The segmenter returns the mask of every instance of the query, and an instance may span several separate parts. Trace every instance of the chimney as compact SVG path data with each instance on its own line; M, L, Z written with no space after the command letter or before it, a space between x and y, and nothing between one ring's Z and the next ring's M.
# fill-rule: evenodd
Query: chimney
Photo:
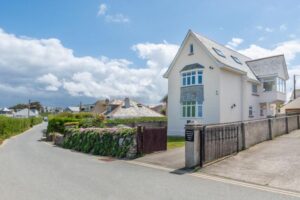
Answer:
M127 96L124 101L124 106L125 108L129 108L130 106L130 100Z
M107 97L105 100L105 104L108 105L109 103L109 99Z

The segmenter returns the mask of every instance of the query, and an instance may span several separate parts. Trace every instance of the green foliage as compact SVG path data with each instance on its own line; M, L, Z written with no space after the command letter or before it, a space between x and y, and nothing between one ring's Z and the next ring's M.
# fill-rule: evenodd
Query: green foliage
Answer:
M60 114L55 116L51 116L50 115L48 124L47 133L56 132L58 132L64 134L65 128L65 124L74 122L79 123L79 127L86 128L96 127L100 128L104 128L106 124L115 126L121 124L128 124L146 122L163 122L167 121L167 117L142 117L138 118L116 119L111 119L105 120L105 117L101 115L94 115L90 113L80 113L76 114L68 113L62 113Z
M81 121L81 119L70 118L64 117L52 117L48 122L47 133L56 132L61 133L63 134L65 130L65 124L69 122L75 122L80 123Z
M130 148L134 143L136 133L136 129L132 128L88 128L86 129L67 129L65 132L65 137L63 147L68 149L72 149L78 151L86 153L91 153L95 155L107 156L111 156L120 158L124 158L128 152Z
M84 112L77 113L73 113L63 112L58 114L54 117L65 118L71 118L80 119L89 118L93 118L96 116L92 113Z
M8 117L0 116L0 143L5 139L23 132L33 126L38 124L42 122L42 118L38 117L28 118L12 118Z
M114 124L112 125L125 124L137 123L146 122L163 122L167 121L167 117L141 117L137 118L131 118L115 119L108 119L106 120L106 124Z
M181 136L168 136L167 141L167 149L169 150L171 149L183 147L185 144L185 138Z

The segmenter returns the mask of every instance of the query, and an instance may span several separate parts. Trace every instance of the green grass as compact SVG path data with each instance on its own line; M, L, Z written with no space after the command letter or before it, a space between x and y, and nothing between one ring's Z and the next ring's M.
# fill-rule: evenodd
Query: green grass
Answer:
M182 147L185 145L185 138L180 136L168 136L167 143L167 148L168 150Z

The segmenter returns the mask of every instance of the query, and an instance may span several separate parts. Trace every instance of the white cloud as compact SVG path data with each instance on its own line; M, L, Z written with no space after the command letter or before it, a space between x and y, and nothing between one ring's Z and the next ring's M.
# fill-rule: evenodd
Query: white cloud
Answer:
M239 52L244 54L252 58L257 58L274 55L283 54L285 55L286 60L288 63L293 60L296 56L296 55L300 53L300 40L289 40L291 41L286 41L275 45L275 48L271 49L267 49L259 46L255 44L251 44L250 47L245 49L239 50Z
M98 16L103 15L105 15L107 10L107 5L105 4L101 4L99 7L98 13L97 14Z
M287 30L287 26L285 24L281 24L283 25L280 25L279 29L281 30L279 31L286 31Z
M107 15L105 16L105 20L108 22L122 23L126 23L130 22L130 19L122 14L117 14L113 15Z
M97 16L103 16L106 22L121 23L128 23L130 22L130 18L121 13L113 14L107 14L107 11L108 9L106 4L101 4L98 11Z
M274 30L274 29L267 27L264 29L266 32L273 32Z
M151 43L138 43L131 48L137 53L138 57L146 61L146 65L132 67L132 62L125 59L115 59L104 57L97 58L89 56L79 57L74 56L73 50L63 46L59 40L54 38L48 39L37 39L20 37L7 33L0 29L0 90L7 94L12 93L12 88L20 88L21 91L29 91L31 92L18 93L20 98L29 94L49 95L46 91L52 91L51 96L77 96L97 98L122 98L127 95L145 103L154 103L159 101L167 92L167 81L162 76L178 49L177 45L165 43L167 42L157 44Z
M46 74L36 79L40 83L46 84L47 85L45 89L48 91L57 91L62 84L55 75L54 75L50 73Z
M256 29L262 31L269 32L270 33L274 31L274 29L269 27L260 26L256 26Z
M228 42L226 46L233 49L237 47L242 43L243 43L244 40L241 38L235 38L235 37L231 39L232 40Z

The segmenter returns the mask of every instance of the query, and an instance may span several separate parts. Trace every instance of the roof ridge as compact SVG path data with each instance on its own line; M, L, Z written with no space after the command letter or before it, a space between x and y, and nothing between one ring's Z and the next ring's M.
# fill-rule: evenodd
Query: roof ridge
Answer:
M284 54L276 54L278 55L273 55L265 57L254 59L247 61L246 62L258 61L259 60L267 59L275 57L284 56Z
M221 46L222 46L227 49L234 52L239 54L251 60L253 59L235 50L230 48L225 45L218 42L212 39L211 39L208 37L202 34L195 32L191 30L191 32L195 34L203 37Z

